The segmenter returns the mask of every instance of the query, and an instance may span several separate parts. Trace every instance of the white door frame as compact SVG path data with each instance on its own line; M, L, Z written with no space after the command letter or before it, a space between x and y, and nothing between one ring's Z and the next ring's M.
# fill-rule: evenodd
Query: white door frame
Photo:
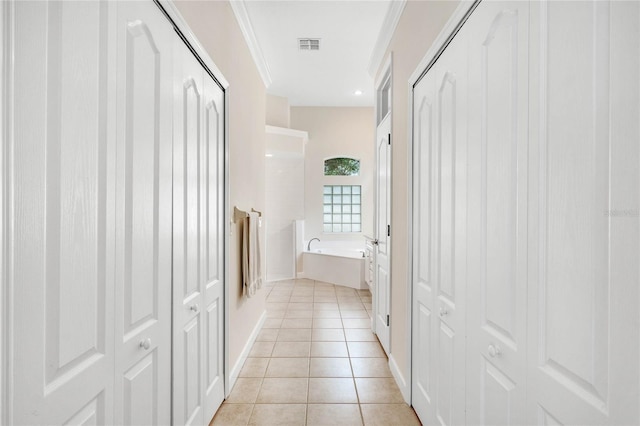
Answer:
M229 361L229 338L230 334L229 323L229 283L228 279L230 270L229 259L229 252L230 244L229 240L230 230L229 211L230 207L229 190L229 108L229 83L191 30L172 0L153 0L160 4L186 41L198 57L222 87L224 103L224 118L223 122L224 130L223 152L224 158L224 205L223 210L224 232L224 269L223 273L224 287L224 394L226 399L230 392L231 367Z
M372 280L374 283L372 310L373 317L372 324L372 331L377 334L376 329L377 308L376 295L378 284L376 277L377 275L377 231L378 211L377 179L378 171L377 167L378 163L378 147L377 130L379 125L385 117L379 117L379 93L381 88L388 78L391 85L390 91L391 95L389 102L393 105L393 73L392 69L393 59L393 53L390 53L382 68L383 71L375 82L374 88L375 92L375 102L374 117L375 123L374 142L376 171L374 194L374 220L373 224L374 230L373 234L374 238L374 268ZM389 288L388 301L390 322L391 320L391 291L392 269L391 264L392 252L390 243L387 248L388 252L388 278ZM393 145L392 143L389 152L390 173L389 178L389 202L392 207L393 203L392 176ZM393 131L393 121L392 123L393 112L392 107L388 113L390 131L391 135ZM392 341L391 327L389 327L389 356L391 352L391 339ZM390 208L388 220L390 225L392 222L392 209Z
M407 84L407 99L408 107L407 134L412 136L408 149L407 163L408 183L408 236L407 240L409 257L407 265L407 273L409 278L407 296L407 335L406 354L409 371L407 382L405 398L411 406L413 371L412 357L413 305L413 246L414 242L413 225L413 209L414 183L413 178L414 174L413 161L415 139L413 133L413 102L413 88L433 65L458 31L481 0L462 0L455 10L409 78Z

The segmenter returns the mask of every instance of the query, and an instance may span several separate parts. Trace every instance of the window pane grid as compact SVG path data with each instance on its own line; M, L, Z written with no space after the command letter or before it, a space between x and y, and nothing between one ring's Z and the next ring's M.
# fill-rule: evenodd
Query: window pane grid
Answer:
M325 185L323 192L323 228L324 232L337 232L344 233L361 231L361 222L360 207L361 199L360 197L361 189L360 185Z

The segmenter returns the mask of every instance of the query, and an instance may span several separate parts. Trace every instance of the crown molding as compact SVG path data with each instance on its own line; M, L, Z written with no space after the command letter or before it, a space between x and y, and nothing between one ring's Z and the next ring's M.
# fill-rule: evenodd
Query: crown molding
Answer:
M370 59L368 66L369 75L374 78L383 60L385 53L390 43L406 4L407 0L392 0L390 3L384 20Z
M272 80L268 64L264 57L260 46L254 32L244 0L228 0L231 6L242 33L250 51L252 57L266 88L267 88L272 84Z

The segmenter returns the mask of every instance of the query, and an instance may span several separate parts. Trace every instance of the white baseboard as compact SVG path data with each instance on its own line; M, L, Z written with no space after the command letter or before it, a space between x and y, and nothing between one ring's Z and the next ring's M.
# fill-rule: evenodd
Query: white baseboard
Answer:
M230 393L233 388L243 366L254 344L259 333L260 332L267 317L266 311L264 311L248 339L238 360L234 366L231 371L230 378L230 382L228 388Z
M406 403L411 406L411 391L410 387L401 372L393 356L394 355L389 355L389 367L394 378Z

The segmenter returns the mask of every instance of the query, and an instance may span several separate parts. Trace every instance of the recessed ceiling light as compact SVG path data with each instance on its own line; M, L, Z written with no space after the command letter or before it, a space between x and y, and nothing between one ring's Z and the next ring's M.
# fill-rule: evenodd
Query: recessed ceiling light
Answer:
M266 157L273 157L273 154L265 154Z
M354 95L359 96L363 94L363 91L359 90L356 90L354 93Z

